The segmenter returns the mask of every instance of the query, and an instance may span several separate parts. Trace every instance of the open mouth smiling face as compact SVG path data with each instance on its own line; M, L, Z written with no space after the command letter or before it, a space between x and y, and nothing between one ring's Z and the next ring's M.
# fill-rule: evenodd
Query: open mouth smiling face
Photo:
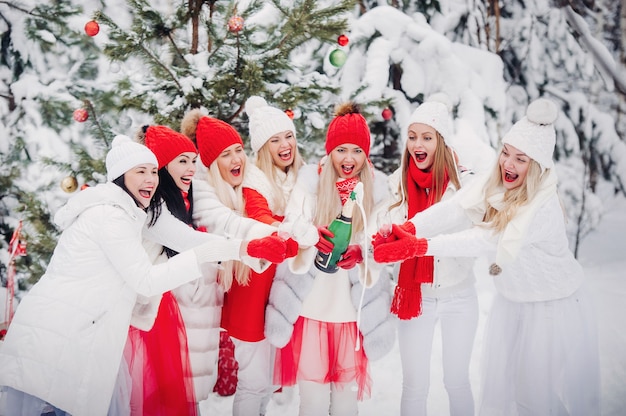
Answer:
M367 158L365 152L359 146L352 144L343 144L336 147L330 154L331 160L334 168L338 176L344 179L352 178L358 175L366 162Z

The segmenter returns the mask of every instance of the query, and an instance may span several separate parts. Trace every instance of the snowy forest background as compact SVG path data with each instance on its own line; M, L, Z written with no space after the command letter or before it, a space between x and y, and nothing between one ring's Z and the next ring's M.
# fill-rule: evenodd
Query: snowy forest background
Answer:
M351 98L363 106L373 137L372 161L386 173L395 170L408 118L414 108L434 93L445 92L453 108L456 135L450 140L464 164L477 172L490 167L501 136L523 115L528 102L541 96L555 100L561 111L557 123L557 165L561 194L569 219L570 240L575 254L586 235L598 225L614 195L626 195L626 147L623 140L626 127L626 0L421 0L357 1L305 0L229 1L207 0L60 0L54 1L0 0L0 261L1 286L7 286L9 256L8 245L15 228L23 221L22 241L26 243L26 255L15 259L18 299L43 273L60 232L50 220L58 208L79 189L104 181L104 155L115 134L133 135L143 124L165 124L177 130L183 114L195 107L235 125L247 142L247 121L242 105L250 95L262 95L271 104L293 113L300 149L310 163L322 156L325 128L337 103ZM84 25L93 19L99 24L99 34L87 36ZM241 16L244 25L239 31L232 26L232 16ZM348 38L348 43L337 41L341 34Z

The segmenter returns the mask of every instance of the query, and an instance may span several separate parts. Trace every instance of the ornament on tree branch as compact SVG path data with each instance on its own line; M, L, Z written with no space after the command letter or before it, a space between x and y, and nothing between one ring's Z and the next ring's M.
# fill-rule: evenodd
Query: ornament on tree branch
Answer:
M92 37L97 35L99 32L100 28L98 22L94 20L91 20L86 23L84 27L85 32L87 35Z
M390 120L393 116L393 111L389 108L384 108L382 112L382 118L386 121Z
M78 187L78 183L76 178L73 176L67 176L62 180L60 185L63 190L67 193L71 193L75 191Z
M244 20L241 16L237 15L233 15L228 21L228 30L233 33L237 33L241 31L243 28L244 24Z
M292 109L287 109L284 111L287 116L291 119L294 119L295 114L294 113Z
M81 123L86 121L87 120L89 116L88 111L84 108L81 108L74 110L73 115L74 120Z
M81 191L86 189L89 188L90 185L85 183L86 184L81 185L80 189Z
M338 37L337 41L340 46L346 46L349 42L349 38L344 34L343 34Z
M347 55L346 52L341 49L335 49L330 53L329 58L330 63L334 66L339 68L339 67L343 66L347 59Z

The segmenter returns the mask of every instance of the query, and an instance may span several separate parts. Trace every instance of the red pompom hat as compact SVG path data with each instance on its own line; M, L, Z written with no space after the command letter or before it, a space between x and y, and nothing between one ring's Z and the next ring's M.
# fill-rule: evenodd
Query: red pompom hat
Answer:
M229 124L221 120L207 116L203 116L198 121L195 135L202 163L208 168L218 156L228 147L234 144L241 144L243 147L243 142L238 132Z
M369 128L366 120L360 113L358 105L352 102L348 102L339 106L335 112L335 117L330 123L327 131L325 148L327 155L339 145L346 144L353 144L359 146L365 153L369 159L371 141Z
M199 153L194 144L188 137L165 126L159 125L150 125L144 128L145 138L145 145L156 155L158 162L158 168L160 169L169 163L180 154L187 152Z

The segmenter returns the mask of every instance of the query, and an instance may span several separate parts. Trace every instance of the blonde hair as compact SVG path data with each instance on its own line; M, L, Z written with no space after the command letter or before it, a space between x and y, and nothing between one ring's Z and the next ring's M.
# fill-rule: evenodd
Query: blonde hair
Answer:
M280 187L276 175L276 170L277 166L274 164L274 160L269 150L268 141L257 152L255 164L270 180L273 198L274 198L273 205L276 212L284 212L286 206L288 201L285 200L283 191ZM300 168L304 163L296 144L294 159L291 165L286 167L286 173L293 175L297 177L298 172Z
M317 190L318 202L314 221L316 225L327 225L331 223L341 211L342 207L341 201L335 184L339 178L339 176L334 168L329 156L322 167ZM374 183L373 176L374 172L367 158L358 176L363 185L364 194L363 199L363 207L367 217L371 214L374 204ZM364 222L359 209L355 209L352 220L353 234L354 234L364 229ZM321 205L319 201L325 201Z
M500 164L496 163L488 180L485 186L485 205L487 208L485 213L484 220L488 227L493 229L497 232L503 231L516 214L517 210L522 206L530 202L536 195L544 178L548 177L549 169L546 169L542 174L542 169L538 162L530 158L530 164L524 182L519 186L513 189L504 191L503 203L504 207L499 210L490 205L488 201L491 196L502 192L503 186Z
M433 204L440 201L445 190L445 176L447 171L449 179L457 189L461 189L461 184L458 171L456 158L452 151L445 143L443 136L435 130L437 143L432 168L433 187L431 188L431 192L434 196ZM405 150L403 153L401 164L401 180L398 186L398 192L400 199L389 207L394 208L402 204L403 202L408 200L408 195L407 186L409 165L411 162L411 155L409 154L408 147L405 146Z
M221 176L216 162L214 161L208 169L207 177L207 181L215 190L218 200L224 205L243 216L244 210L244 202L241 184L235 187L230 186ZM218 273L218 281L224 290L227 291L232 287L233 277L240 285L247 286L250 279L250 268L241 262L232 260L230 261L222 262L222 268ZM243 164L242 174L245 169L245 163Z

